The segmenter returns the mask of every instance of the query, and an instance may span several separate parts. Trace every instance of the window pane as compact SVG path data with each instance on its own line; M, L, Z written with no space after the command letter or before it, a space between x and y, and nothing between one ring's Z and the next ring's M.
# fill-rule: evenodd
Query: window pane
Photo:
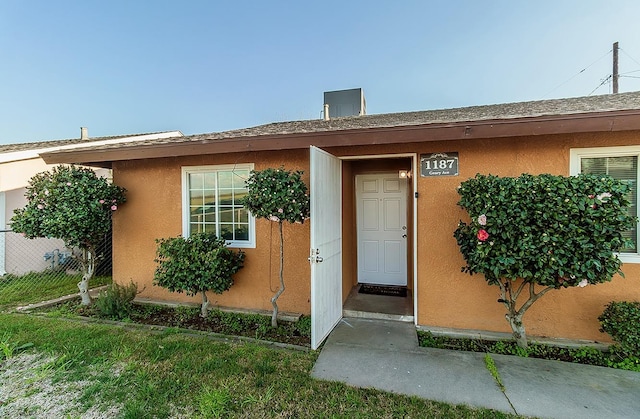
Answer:
M248 195L248 191L245 189L235 189L234 192L234 203L237 205L241 205L242 199Z
M233 181L233 187L237 189L240 188L246 188L246 180L248 179L249 175L249 171L243 170L237 170L234 172Z
M233 222L233 208L229 207L222 207L219 212L220 216L220 221L222 222L226 222L230 223Z
M202 228L201 230L202 225L197 223L191 223L190 226L190 234L193 234L202 232Z
M205 191L203 197L203 204L206 205L215 205L216 200L215 197L215 191Z
M247 210L243 208L238 208L236 211L236 221L238 221L242 223L248 223L249 219L249 215Z
M241 224L235 226L235 240L248 240L249 238L248 224Z
M190 205L194 206L197 205L202 205L203 203L203 195L202 191L198 190L194 190L190 191Z
M226 240L233 240L233 225L231 224L221 224L220 227L220 237L221 237Z
M219 192L219 203L220 205L224 205L231 206L233 203L233 191L230 189L221 189Z
M219 182L218 187L221 188L232 188L233 186L232 180L233 174L231 171L221 171L219 172L218 173L218 180Z
M213 172L211 173L207 173L203 174L204 179L204 183L203 188L209 190L215 190L216 188L216 174L217 173Z
M190 212L191 216L190 217L190 222L193 223L199 223L203 222L203 218L202 207L191 208L193 209Z
M216 211L215 207L211 206L209 207L205 207L204 210L204 222L209 223L215 223L216 221Z
M202 189L203 187L203 183L204 175L201 173L192 173L190 174L189 175L189 185L190 189Z

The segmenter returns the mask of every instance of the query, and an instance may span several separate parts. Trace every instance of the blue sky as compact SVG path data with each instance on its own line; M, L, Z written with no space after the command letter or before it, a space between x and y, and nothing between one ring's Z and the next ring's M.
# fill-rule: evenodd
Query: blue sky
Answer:
M612 73L612 42L620 42L620 92L640 90L640 1L567 0L501 1L424 0L384 1L198 1L0 0L0 144L79 137L80 126L88 127L90 137L181 129L186 134L221 131L286 120L312 119L321 117L323 91L363 87L369 114L432 109L610 93L611 84L598 85Z

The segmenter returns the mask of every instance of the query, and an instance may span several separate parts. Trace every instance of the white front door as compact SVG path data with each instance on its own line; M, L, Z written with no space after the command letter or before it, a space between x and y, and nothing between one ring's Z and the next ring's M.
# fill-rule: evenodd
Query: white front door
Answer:
M398 177L397 173L390 174L369 174L356 176L358 277L358 283L365 283L383 285L407 286L407 181Z
M311 345L314 350L318 348L342 317L342 174L341 161L334 156L311 145L310 152L310 190L311 254L309 259L311 264Z

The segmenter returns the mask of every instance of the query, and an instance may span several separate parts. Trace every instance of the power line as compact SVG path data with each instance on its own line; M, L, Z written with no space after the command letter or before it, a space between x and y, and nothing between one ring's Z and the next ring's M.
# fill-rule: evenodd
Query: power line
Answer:
M619 48L624 54L625 52L625 55L637 64L640 65L640 62L639 62L632 57L627 53L626 52L626 51L621 48Z
M608 56L613 50L612 49L592 63L587 66L572 76L571 77L554 88L550 90L550 91L543 95L543 97L546 97L551 93L570 81L584 72L589 68L600 61L604 58Z
M602 80L600 84L587 95L588 96L590 96L592 94L599 88L612 78L612 75L608 75L605 79Z

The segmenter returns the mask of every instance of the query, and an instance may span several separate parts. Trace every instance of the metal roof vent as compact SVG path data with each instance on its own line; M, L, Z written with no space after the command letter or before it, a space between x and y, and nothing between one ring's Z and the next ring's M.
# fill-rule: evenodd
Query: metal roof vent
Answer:
M89 139L88 132L88 128L86 127L81 127L81 135L80 139L82 140L86 140Z
M366 103L363 91L360 87L353 89L324 92L324 104L329 106L329 112L331 117L357 116L366 115ZM325 115L325 119L328 119L328 115Z

